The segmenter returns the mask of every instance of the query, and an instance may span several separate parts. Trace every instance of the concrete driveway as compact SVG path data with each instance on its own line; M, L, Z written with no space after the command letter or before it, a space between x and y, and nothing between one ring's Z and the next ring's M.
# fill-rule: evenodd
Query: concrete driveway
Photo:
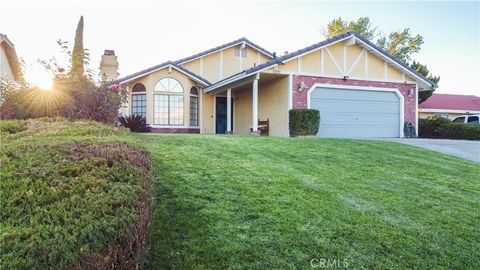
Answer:
M410 145L427 149L458 157L480 163L480 141L453 140L443 139L417 139L395 138L390 139L380 139L383 140L390 141Z

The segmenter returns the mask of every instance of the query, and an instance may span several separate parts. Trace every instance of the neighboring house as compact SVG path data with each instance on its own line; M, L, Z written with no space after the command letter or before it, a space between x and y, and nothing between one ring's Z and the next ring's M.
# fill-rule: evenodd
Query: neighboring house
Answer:
M140 114L145 116L149 124L158 132L225 133L245 134L258 133L258 120L269 120L269 134L275 136L288 136L288 111L293 108L311 108L320 110L321 118L319 136L324 137L403 137L404 121L417 125L418 91L436 89L437 85L353 31L338 36L279 57L250 41L243 38L174 62L169 61L113 81L110 85L122 85L128 88L130 98L124 114Z
M6 35L0 33L0 78L11 80L19 81L23 79L23 77L20 66L14 46L14 44L10 41Z
M476 113L480 113L480 97L472 95L464 95L442 94L434 94L424 102L419 105L419 118L426 118L430 116L436 115L452 120L461 115Z

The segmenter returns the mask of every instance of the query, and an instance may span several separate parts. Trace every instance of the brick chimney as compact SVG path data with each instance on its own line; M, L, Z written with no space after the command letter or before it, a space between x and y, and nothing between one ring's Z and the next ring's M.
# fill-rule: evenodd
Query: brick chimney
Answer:
M107 81L111 81L117 79L119 74L118 73L118 65L117 56L115 56L115 54L114 50L105 50L100 64L101 76L105 76L105 77Z

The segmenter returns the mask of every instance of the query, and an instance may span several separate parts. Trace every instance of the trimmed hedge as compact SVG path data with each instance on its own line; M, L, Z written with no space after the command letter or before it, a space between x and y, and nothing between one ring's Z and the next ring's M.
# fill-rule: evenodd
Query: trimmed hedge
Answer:
M473 140L480 140L480 125L476 124L454 123L449 120L448 119L436 116L425 119L419 119L419 137L424 138L454 139Z
M439 136L439 132L438 128L447 124L451 123L451 121L445 118L444 118L437 116L432 116L434 117L429 117L425 119L419 119L419 126L418 124L419 132L419 137L426 138L438 138Z
M320 113L318 110L310 109L293 109L289 111L289 128L290 136L309 136L318 134L320 119Z
M139 256L142 251L148 231L152 201L152 179L150 157L146 151L138 147L125 129L119 129L92 122L70 122L63 119L44 118L33 120L0 121L0 133L2 140L0 148L0 207L1 211L0 228L0 269L137 269L140 264Z
M480 140L480 125L476 124L456 123L449 123L445 125L438 128L439 138L452 139L478 140Z

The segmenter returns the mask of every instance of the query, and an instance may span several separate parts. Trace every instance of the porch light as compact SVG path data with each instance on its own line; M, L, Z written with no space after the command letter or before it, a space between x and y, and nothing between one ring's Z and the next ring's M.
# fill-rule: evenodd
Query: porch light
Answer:
M301 83L300 81L299 88L299 92L302 92L304 89L305 91L306 85L303 81Z
M414 92L413 88L410 88L408 94L409 97L411 98L413 96Z

